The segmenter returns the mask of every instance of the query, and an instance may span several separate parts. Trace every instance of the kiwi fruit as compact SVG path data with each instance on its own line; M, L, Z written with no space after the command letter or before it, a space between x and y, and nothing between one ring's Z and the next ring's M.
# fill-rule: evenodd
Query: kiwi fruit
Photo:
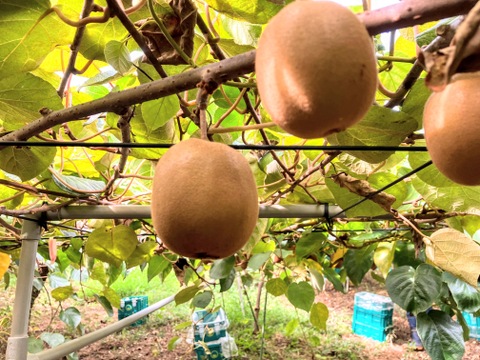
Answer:
M432 93L425 105L423 117L424 133L428 151L433 162L440 172L454 182L463 185L480 185L480 170L478 163L480 156L480 104L476 96L480 91L480 72L474 73L463 73L455 74L448 85L441 91Z
M151 208L152 220L156 233L167 248L179 255L191 258L220 259L232 255L245 245L256 226L259 210L256 184L248 162L240 153L226 145L193 138L174 144L161 158L156 165L153 183Z
M324 137L330 134L344 130L361 120L373 103L377 86L377 69L373 43L363 23L347 8L334 2L305 0L290 3L271 19L260 37L256 54L255 67L258 90L264 107L270 115L273 122L290 134L306 139Z

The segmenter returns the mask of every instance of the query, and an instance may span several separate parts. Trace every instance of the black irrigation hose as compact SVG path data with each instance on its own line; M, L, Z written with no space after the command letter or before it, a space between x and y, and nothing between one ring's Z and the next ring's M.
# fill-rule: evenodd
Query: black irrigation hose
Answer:
M432 165L432 161L430 160L428 161L422 165L414 169L408 173L404 175L387 185L370 194L359 201L349 206L338 213L330 217L330 219L332 219L349 210L357 206L367 200L389 188L395 185L401 181L431 165Z
M311 150L334 151L389 151L422 152L428 151L425 146L343 146L331 145L327 146L315 145L253 145L231 144L230 147L239 150ZM52 142L30 141L0 141L0 147L77 147L100 148L146 148L165 149L169 148L175 144L132 143L113 143L91 142L78 142L58 141Z

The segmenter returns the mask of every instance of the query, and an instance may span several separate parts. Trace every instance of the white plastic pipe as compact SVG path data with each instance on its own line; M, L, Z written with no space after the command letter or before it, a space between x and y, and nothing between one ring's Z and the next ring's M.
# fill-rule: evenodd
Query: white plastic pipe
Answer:
M129 218L142 219L147 219L151 218L150 206L137 205L101 206L76 206L64 207L55 211L51 211L47 212L46 216L48 220L81 219L125 219ZM342 212L341 207L324 204L326 205L260 205L259 210L259 218L309 218L330 217L338 214ZM337 217L345 217L342 214Z
M41 226L35 221L24 220L22 231L22 243L17 281L13 311L12 324L10 336L8 339L6 355L6 360L23 360L27 359L28 343L28 328L32 290L38 242L41 236Z
M28 354L28 360L57 360L88 345L114 333L135 322L141 318L165 306L174 300L174 296L171 296L125 318L103 328L82 336L76 339L69 341L54 348L50 349L34 354Z

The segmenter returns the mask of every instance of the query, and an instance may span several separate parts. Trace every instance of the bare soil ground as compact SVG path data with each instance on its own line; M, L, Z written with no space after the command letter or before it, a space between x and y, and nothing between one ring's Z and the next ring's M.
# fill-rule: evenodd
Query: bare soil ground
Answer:
M174 329L178 321L171 323L166 321L160 327L157 322L149 322L139 328L128 328L82 349L79 353L80 360L115 360L153 359L174 360L195 359L191 346L184 341L180 342L172 351L167 349L169 341L176 336L185 338L185 330L179 331ZM344 335L343 340L350 338L365 347L360 356L352 355L351 359L372 360L416 360L429 359L428 355L424 352L415 351L410 338L410 332L404 311L395 306L393 322L394 328L392 336L386 342L382 343L353 334ZM339 316L351 319L353 314L354 294L359 291L370 291L378 294L387 295L385 291L380 289L376 283L367 279L359 288L352 288L345 294L337 292L328 283L324 292L319 294L317 300L326 304L330 310L330 321L334 321ZM85 325L86 333L90 332L116 321L116 316L108 317L103 309L96 303L81 305L75 304L82 314L82 321ZM44 307L36 305L32 314L31 325L31 330L35 335L47 330L57 332L69 333L61 322L56 322L49 327L51 317L50 308L47 313ZM281 328L273 338L269 340L266 359L284 359L283 352L292 346L291 340L283 335ZM480 360L480 342L470 340L466 344L465 360ZM308 345L297 342L294 347L300 348L297 359L311 359L311 353L308 349ZM4 358L6 334L9 329L0 329L0 359ZM338 359L334 350L327 354L323 353L321 359ZM236 360L258 359L259 357L239 355ZM0 294L0 307L3 307L2 301L6 301L5 294Z

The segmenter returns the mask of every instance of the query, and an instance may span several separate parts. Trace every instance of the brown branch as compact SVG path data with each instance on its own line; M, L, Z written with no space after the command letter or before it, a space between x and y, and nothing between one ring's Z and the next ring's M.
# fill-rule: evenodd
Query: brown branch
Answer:
M14 237L18 240L20 238L19 236L21 233L21 229L15 227L7 222L1 218L0 219L0 225L12 233Z
M413 0L405 0L400 3L386 7L359 14L359 18L365 25L372 36L378 34L394 29L398 29L412 26L449 17L466 14L470 11L477 2L477 0L437 0L433 1Z
M57 91L60 97L64 97L64 92L69 78L72 74L76 73L75 66L80 44L84 34L85 30L85 24L77 28L73 41L70 47L71 52L69 62L65 71L60 85ZM83 19L88 17L92 10L93 0L85 0L83 8L80 17Z
M235 78L242 74L249 73L254 70L254 62L255 52L251 51L217 63L210 64L201 68L197 68L181 74L143 84L136 87L119 92L111 93L102 98L93 101L57 111L53 111L33 121L22 128L11 132L1 137L0 141L14 141L25 140L57 125L84 117L104 112L113 112L122 114L128 106L145 102L195 88L199 82L203 79L205 74L210 74L219 83ZM0 149L4 148L0 145Z

